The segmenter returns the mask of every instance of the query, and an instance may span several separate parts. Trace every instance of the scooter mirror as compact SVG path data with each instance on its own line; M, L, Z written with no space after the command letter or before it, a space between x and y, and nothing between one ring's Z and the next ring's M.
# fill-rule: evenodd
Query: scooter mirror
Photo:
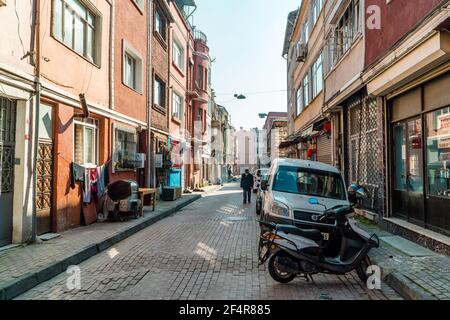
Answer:
M309 204L313 205L317 205L319 204L318 199L314 198L309 198L308 203L309 201Z
M368 197L368 194L365 188L363 187L361 187L357 189L356 194L360 197L364 198Z

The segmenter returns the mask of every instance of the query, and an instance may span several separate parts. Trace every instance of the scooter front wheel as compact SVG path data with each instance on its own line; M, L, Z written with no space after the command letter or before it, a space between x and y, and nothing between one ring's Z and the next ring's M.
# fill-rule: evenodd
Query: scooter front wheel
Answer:
M290 282L294 279L296 278L296 274L287 272L284 272L280 270L277 262L276 259L278 256L282 255L282 253L278 253L271 256L268 263L268 269L269 273L274 280L280 283L281 283L285 284Z

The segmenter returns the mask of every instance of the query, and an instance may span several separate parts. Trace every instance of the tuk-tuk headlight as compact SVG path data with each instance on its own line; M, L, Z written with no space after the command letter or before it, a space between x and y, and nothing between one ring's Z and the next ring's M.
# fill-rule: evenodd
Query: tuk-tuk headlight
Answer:
M280 202L274 202L271 207L271 212L275 215L289 217L289 207L286 205Z

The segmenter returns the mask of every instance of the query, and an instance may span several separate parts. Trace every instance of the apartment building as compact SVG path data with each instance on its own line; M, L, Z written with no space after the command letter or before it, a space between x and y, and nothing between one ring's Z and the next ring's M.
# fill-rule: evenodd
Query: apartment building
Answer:
M34 142L35 115L32 111L37 102L35 95L37 87L35 81L36 51L36 41L34 29L29 27L35 20L33 3L28 1L21 1L16 4L16 8L8 3L6 6L0 6L0 20L2 24L0 32L0 172L0 247L12 243L20 243L28 240L32 237L33 221L32 213L35 203L34 199L35 189L33 185L34 160L36 153ZM16 16L15 9L24 14ZM29 17L33 17L32 22Z
M187 112L186 100L187 101L188 82L190 63L188 56L190 37L192 30L187 18L185 11L186 4L179 2L169 1L169 7L174 20L170 28L171 39L170 44L170 68L169 91L170 119L169 129L170 135L171 162L172 164L169 173L168 185L174 187L186 189L187 186L186 181L185 163L190 160L186 156L186 146L190 136L189 132L186 130Z
M367 0L365 6L376 5L381 8L381 29L371 29L366 26L366 41L365 70L362 81L366 84L368 94L377 98L377 104L381 115L378 119L383 128L382 139L378 152L384 156L379 168L385 190L384 206L381 219L387 228L432 249L448 254L450 250L449 242L450 230L450 143L450 100L449 96L450 78L450 1L435 0L414 2L398 0L387 3L383 1ZM382 42L373 41L382 38Z
M449 1L357 0L340 1L331 0L323 2L322 22L323 48L323 97L320 114L330 122L322 122L331 140L331 163L344 172L347 183L357 182L366 186L371 196L362 202L360 213L392 231L439 251L448 252L448 182L447 118L449 103L447 99L448 83L448 55ZM301 144L305 129L295 132L298 126L293 119L302 123L305 117L291 117L295 110L294 105L294 90L302 84L295 76L304 69L303 64L296 65L295 52L306 52L294 48L303 37L296 27L303 25L297 21L314 17L313 10L302 19L302 12L307 5L305 1L298 11L294 27L290 22L295 12L289 16L284 51L288 61L288 85L290 136L282 145L289 150L292 157L297 143ZM308 41L312 41L314 32L306 25L302 28L312 35ZM319 160L317 149L314 160ZM310 6L314 7L314 1L309 1ZM304 83L312 83L309 77ZM297 157L304 158L300 151ZM303 90L297 96L302 97Z
M265 163L268 167L276 158L284 158L289 156L286 149L281 147L288 137L288 120L286 112L269 112L266 119L263 129L267 135L265 140L267 144L266 148L266 152Z
M310 1L303 1L299 9L289 14L283 55L287 59L288 79L288 120L289 136L286 142L281 146L289 156L324 162L329 164L333 163L331 119L323 110L325 96L324 91L325 40L324 31L324 0L314 0Z

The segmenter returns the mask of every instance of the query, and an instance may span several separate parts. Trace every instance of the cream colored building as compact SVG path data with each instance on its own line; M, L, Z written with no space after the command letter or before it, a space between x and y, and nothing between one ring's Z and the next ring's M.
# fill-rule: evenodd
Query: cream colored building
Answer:
M32 232L32 218L34 193L33 170L33 161L35 153L33 135L35 124L35 116L32 111L36 103L34 93L36 88L34 82L35 42L29 18L33 17L32 2L28 1L8 1L6 6L0 6L0 102L0 247L12 243L21 243L30 240ZM21 13L17 18L15 10Z

